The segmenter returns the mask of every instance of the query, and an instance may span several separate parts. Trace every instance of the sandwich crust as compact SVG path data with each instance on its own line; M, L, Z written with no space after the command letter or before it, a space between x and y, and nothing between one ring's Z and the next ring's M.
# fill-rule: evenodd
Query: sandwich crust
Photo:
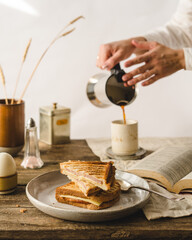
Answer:
M112 200L118 196L120 195L120 187L119 183L115 181L113 185L108 191L104 191L102 190L93 194L90 196L85 196L82 191L78 188L74 182L70 182L62 186L56 188L56 200L59 196L63 195L72 196L84 199L86 202L86 198L87 199L100 202L107 202Z
M68 175L70 179L77 182L78 186L80 183L80 181L87 182L104 190L109 190L114 180L115 171L115 167L113 165L112 167L113 162L109 162L89 161L91 162L85 161L75 161L69 160L71 161L61 163L60 166L60 170L62 174L64 174ZM91 187L87 186L83 190L83 186L80 186L81 190L82 189L85 195L89 195L89 187L91 190Z
M94 194L90 196L86 197L81 191L75 184L74 182L70 182L60 187L56 188L56 192L55 196L58 202L65 203L73 205L80 207L91 209L101 209L105 208L110 207L119 199L120 193L120 186L118 182L114 182L114 183L110 190L97 192ZM99 203L99 206L94 204L94 203L87 202L86 200L91 200L91 201Z
M74 199L59 197L61 196L57 195L56 196L57 201L63 203L68 204L79 207L84 208L86 208L90 210L98 210L108 208L112 206L119 200L120 196L119 194L116 198L115 198L112 200L107 202L103 202L100 206L95 205L91 203L87 203L82 201L72 200Z
M78 176L74 176L74 175L69 174L67 175L70 180L76 183L76 184L84 194L85 196L89 196L95 193L96 192L101 191L101 187L100 189L97 185L96 187L92 182L85 180L87 181L83 180L79 180ZM110 188L113 184L115 179L114 175L115 177L115 168L113 165L111 169L112 170L111 174L109 176L108 183L110 184ZM62 173L62 170L61 171Z

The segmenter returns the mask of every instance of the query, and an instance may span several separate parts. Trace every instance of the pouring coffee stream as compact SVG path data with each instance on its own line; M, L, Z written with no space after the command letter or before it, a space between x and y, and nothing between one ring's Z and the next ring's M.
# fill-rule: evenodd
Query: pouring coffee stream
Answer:
M121 108L123 112L123 121L125 125L126 123L126 119L125 108L122 104Z

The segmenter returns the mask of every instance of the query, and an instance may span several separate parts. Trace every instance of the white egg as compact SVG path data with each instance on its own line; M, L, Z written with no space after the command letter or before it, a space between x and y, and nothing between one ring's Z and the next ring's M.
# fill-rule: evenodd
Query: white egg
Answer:
M0 154L0 177L4 177L14 175L16 172L16 166L15 161L11 155L7 153L3 152L1 153Z

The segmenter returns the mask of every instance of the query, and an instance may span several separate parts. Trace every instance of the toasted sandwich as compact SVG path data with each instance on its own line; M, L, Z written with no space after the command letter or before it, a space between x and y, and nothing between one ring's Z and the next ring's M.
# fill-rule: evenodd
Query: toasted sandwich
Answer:
M72 181L76 182L81 189L87 197L91 192L94 192L93 188L94 189L100 188L105 191L109 190L114 181L115 177L115 168L112 164L112 162L86 161L71 161L60 163L60 170L62 174L66 174Z
M101 188L100 188L89 181L85 181L81 180L78 179L78 175L77 177L74 177L74 175L68 174L68 178L76 184L84 194L85 196L89 196L95 193L96 192L102 191L101 190ZM110 180L109 178L110 185L112 185L115 179L114 177L115 173L115 167L112 167L112 171L113 171L111 175L110 173Z
M89 196L93 194L102 190L102 189L96 186L89 182L85 181L81 181L77 178L72 177L74 176L68 175L67 175L70 180L73 181L84 194L85 196Z
M115 204L114 203L118 201L120 196L120 186L118 182L114 182L113 186L109 189L111 190L105 191L101 190L101 191L91 195L91 196L86 197L74 182L70 182L62 186L56 188L56 192L55 196L57 201L61 203L64 203L72 205L79 207L86 208L92 210L97 210L106 208L110 207Z

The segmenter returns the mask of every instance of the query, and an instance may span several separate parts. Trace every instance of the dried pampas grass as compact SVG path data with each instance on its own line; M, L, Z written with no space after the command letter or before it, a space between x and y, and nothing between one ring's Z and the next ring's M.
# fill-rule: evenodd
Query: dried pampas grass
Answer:
M29 80L28 80L26 85L18 101L17 102L17 103L21 103L21 99L22 100L27 89L31 81L33 76L34 76L34 74L43 58L47 52L56 41L61 38L71 33L76 29L74 28L66 32L63 31L68 28L68 27L76 22L81 19L85 17L81 16L80 16L76 18L71 21L60 31L59 32L56 36L51 42L48 46L44 51L40 58L39 59L36 65L35 66L34 71L33 69L31 76L30 74Z
M21 102L26 91L31 81L34 74L43 58L47 52L56 41L61 38L71 33L76 29L74 28L73 28L68 31L64 32L68 27L84 17L83 16L79 16L68 23L55 37L44 51L38 61L30 76L22 93L18 101L17 102L18 104L21 103ZM23 55L21 63L17 77L15 86L13 94L11 101L11 104L15 103L15 96L21 73L25 62L31 45L32 39L30 39L25 49L24 55ZM0 75L2 83L4 88L5 96L5 103L8 104L9 104L8 102L6 88L5 79L2 67L0 65Z
M4 88L5 96L5 103L8 104L7 95L5 83L5 79L3 71L1 65L0 67L0 74L2 82Z
M29 48L31 44L32 39L30 39L26 47L22 60L21 64L17 78L13 94L11 102L12 105L14 102L14 100L16 92L17 87L19 82L20 77L23 67L25 61L28 53Z

